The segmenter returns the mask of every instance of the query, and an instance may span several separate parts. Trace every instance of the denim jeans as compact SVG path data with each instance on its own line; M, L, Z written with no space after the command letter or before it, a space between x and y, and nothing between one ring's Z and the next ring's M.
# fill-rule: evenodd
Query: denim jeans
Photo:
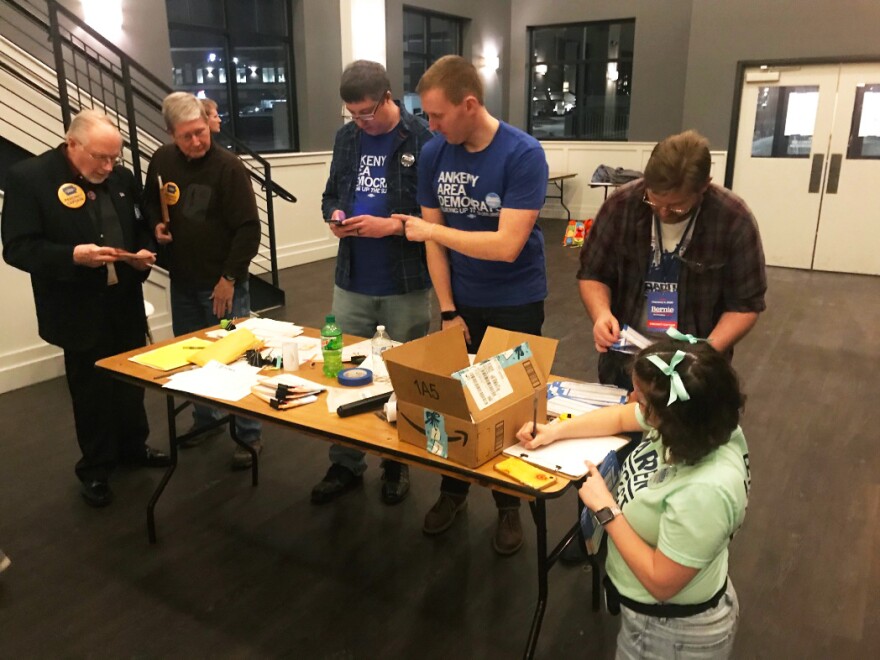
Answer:
M693 616L678 618L662 618L639 614L621 605L622 624L617 640L616 658L620 660L665 660L671 658L698 660L712 660L728 658L731 654L738 622L739 608L737 595L729 578L727 590L715 608Z
M375 334L377 325L384 325L388 334L393 340L405 342L425 336L429 328L431 316L431 289L416 291L405 294L385 296L372 296L351 292L335 286L332 307L337 323L344 333L370 338ZM365 453L357 449L331 444L329 454L331 462L346 468L355 474L360 475L366 470Z
M190 289L178 286L172 280L171 289L171 304L173 333L177 336L206 328L217 324L222 320L215 316L213 310L212 289ZM250 316L249 286L247 280L236 282L233 297L232 315L237 318ZM239 439L246 443L251 444L259 440L261 436L261 423L251 419L235 416L234 421L236 433ZM195 429L206 426L223 417L224 413L216 408L202 404L194 403L193 421Z

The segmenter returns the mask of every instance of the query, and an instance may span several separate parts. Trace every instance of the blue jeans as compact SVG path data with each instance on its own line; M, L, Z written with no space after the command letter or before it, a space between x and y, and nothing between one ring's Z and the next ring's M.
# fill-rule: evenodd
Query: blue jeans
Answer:
M173 334L177 336L206 328L217 324L222 320L215 316L213 310L212 289L190 289L178 286L172 280L171 289L171 305ZM246 443L251 444L259 440L261 436L261 423L251 419L235 416L234 421L236 433L239 439ZM250 316L249 286L247 280L236 282L233 299L232 315L237 318ZM213 407L194 403L193 422L196 429L206 426L222 418L225 413Z
M715 608L693 616L678 618L660 618L637 613L621 605L622 624L617 640L616 658L622 660L664 660L668 658L678 658L694 660L712 660L728 658L731 654L738 622L739 608L737 595L729 578L727 590Z
M425 336L429 328L431 316L431 289L416 291L405 294L385 296L369 296L345 290L334 285L333 310L337 323L344 333L370 338L375 334L377 324L385 325L387 333L393 340L405 342ZM330 462L343 466L358 476L366 470L365 452L351 448L333 444L329 448Z

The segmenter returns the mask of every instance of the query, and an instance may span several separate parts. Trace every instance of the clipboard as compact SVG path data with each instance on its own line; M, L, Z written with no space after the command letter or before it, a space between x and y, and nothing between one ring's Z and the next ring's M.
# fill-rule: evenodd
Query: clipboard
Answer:
M542 446L536 449L527 449L520 443L504 449L502 454L518 458L549 471L571 479L579 479L587 474L586 459L598 465L610 451L616 451L628 443L630 439L620 436L601 436L588 438L572 438L559 440L551 444Z

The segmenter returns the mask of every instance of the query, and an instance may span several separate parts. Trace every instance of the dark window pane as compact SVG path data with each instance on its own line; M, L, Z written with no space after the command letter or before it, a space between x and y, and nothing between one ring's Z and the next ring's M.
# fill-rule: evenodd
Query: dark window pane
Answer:
M286 23L287 19L283 0L227 0L230 22L230 31L236 33L257 33L279 35L286 35L288 27Z
M634 21L583 24L530 29L530 60L529 123L530 131L535 137L595 140L623 140L627 139L632 78L632 47L634 31Z
M410 9L406 9L403 13L404 22L403 39L404 67L404 92L413 93L421 76L430 64L445 55L452 54L461 55L461 33L463 20Z
M166 6L168 21L200 26L217 27L221 28L225 25L222 1L212 0L166 0Z
M291 60L287 0L210 0L211 7L233 17L236 29L188 29L177 27L170 29L173 85L176 89L190 92L201 98L211 98L217 102L222 124L222 131L219 141L228 147L235 139L256 151L295 150L294 118L296 109L291 106L293 83L291 79ZM168 0L169 16L174 3L175 18L192 17L193 10L202 0Z
M286 80L288 68L286 48L280 45L234 49L234 56L238 58L236 81L238 112L236 123L239 138L245 141L255 150L276 150L290 148L290 127Z
M426 49L425 37L427 30L426 24L427 20L425 16L411 11L404 11L404 52L425 53Z

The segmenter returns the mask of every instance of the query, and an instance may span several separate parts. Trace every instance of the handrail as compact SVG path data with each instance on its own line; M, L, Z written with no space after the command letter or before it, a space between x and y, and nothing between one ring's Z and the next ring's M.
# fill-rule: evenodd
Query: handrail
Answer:
M0 0L16 12L17 19L10 19L10 26L17 22L15 35L28 44L17 43L17 47L33 54L36 59L51 68L54 63L56 81L43 91L33 86L39 94L60 106L62 123L65 130L69 127L73 109L101 105L106 112L114 114L132 158L131 164L139 181L143 180L141 159L150 160L153 147L149 145L145 152L139 134L150 142L161 143L165 127L161 117L161 98L174 90L56 0ZM268 257L271 263L272 285L278 286L277 260L275 240L273 197L296 203L296 197L272 179L270 162L247 145L223 132L224 142L231 145L242 161L256 187L258 200L265 200L265 208L259 206L266 229L262 234L268 238ZM47 35L50 43L43 44L34 31ZM265 268L262 264L254 263L259 270Z

